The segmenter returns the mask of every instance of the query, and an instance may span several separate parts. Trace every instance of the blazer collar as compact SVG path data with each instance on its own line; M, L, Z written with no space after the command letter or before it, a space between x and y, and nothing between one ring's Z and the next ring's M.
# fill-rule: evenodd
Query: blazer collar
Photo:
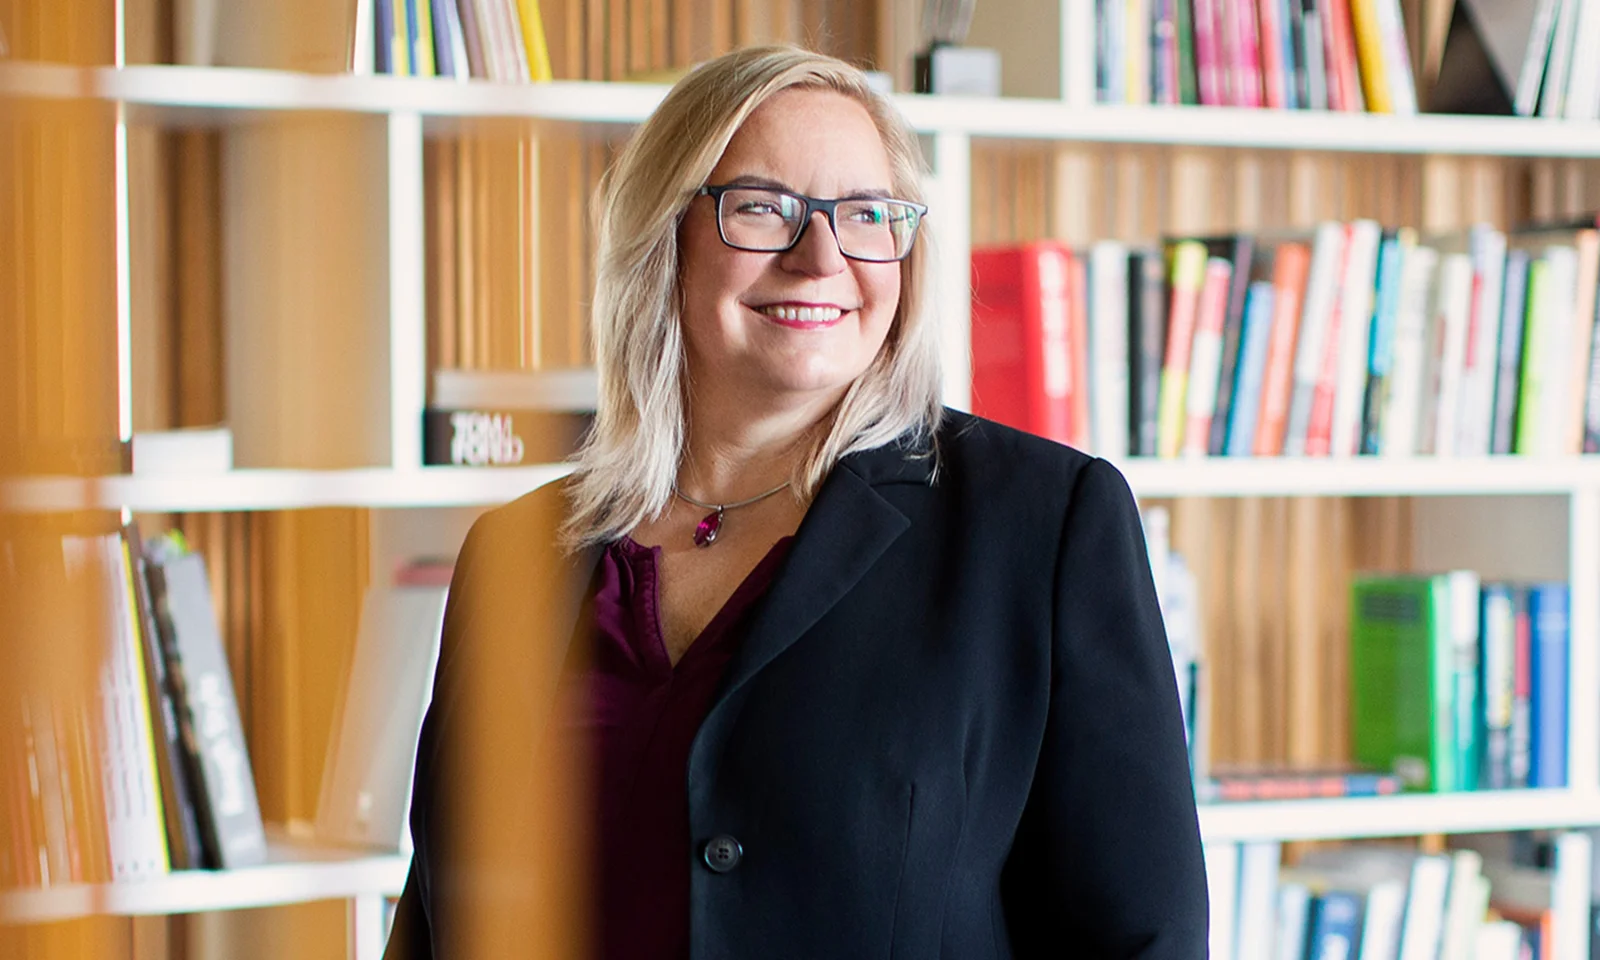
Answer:
M859 581L910 524L910 520L875 488L889 484L930 482L935 461L928 446L899 442L844 458L822 486L801 525L783 568L751 616L745 637L730 667L718 700L719 705L775 659L827 614Z

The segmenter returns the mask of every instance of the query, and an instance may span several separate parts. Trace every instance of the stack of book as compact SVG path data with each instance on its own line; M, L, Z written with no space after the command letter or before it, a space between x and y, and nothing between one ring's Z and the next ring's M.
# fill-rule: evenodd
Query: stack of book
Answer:
M1568 584L1483 582L1475 572L1460 570L1434 576L1362 577L1353 585L1350 636L1352 752L1358 762L1399 775L1409 788L1442 792L1479 789L1554 788L1567 786L1569 593Z
M1595 336L1600 275L1600 235L1591 222L1506 233L1487 227L1424 241L1415 231L1362 221L1322 223L1309 235L1174 238L1155 250L1106 241L1081 252L1050 241L973 252L972 399L974 412L1106 456L1480 456L1490 454L1568 455L1600 451L1600 337Z
M358 72L461 79L485 79L500 82L540 82L552 79L550 59L537 0L359 0L357 8L358 24L354 69Z
M203 559L171 536L142 547L131 526L118 533L63 536L60 543L61 575L89 580L102 592L104 620L95 634L96 683L76 696L33 691L0 706L14 722L0 724L0 790L9 811L0 849L0 888L133 880L183 868L229 869L263 862L267 849L254 781ZM0 574L16 578L24 574L11 568Z
M1275 840L1209 848L1207 864L1211 901L1211 957L1215 960L1314 960L1332 957L1390 960L1418 957L1474 957L1478 960L1515 960L1588 955L1592 915L1592 839L1584 833L1569 833L1541 846L1525 836L1473 838L1477 842L1436 854L1389 844L1312 849L1291 866L1282 866L1283 846Z
M1417 113L1417 100L1400 0L1191 0L1094 0L1096 96L1101 103L1225 106L1407 114Z

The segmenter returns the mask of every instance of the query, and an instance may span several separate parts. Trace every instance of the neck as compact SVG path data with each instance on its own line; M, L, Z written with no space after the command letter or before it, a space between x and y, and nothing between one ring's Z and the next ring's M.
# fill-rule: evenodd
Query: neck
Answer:
M828 398L827 404L813 403L781 410L751 411L692 409L685 456L677 477L680 491L706 502L730 502L760 494L788 480L798 462L806 455L815 428L829 415L837 398Z

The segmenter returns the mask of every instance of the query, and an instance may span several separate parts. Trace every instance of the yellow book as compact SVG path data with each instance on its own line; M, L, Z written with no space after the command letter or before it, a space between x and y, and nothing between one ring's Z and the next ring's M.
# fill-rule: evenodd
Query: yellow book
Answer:
M145 672L141 625L136 609L133 557L128 542L118 537L122 574L120 588L125 592L124 601L118 606L123 618L126 642L131 644L118 654L127 658L132 670L132 690L137 693L131 699L137 703L134 735L142 771L149 776L150 782L143 786L144 800L152 805L145 814L153 831L150 852L157 856L156 873L170 873L171 865L165 815L159 784L155 782L158 768L155 752L155 726L151 712L152 706L146 693L150 689Z
M1207 248L1199 241L1188 240L1177 243L1172 249L1171 284L1167 347L1162 367L1158 401L1157 452L1162 458L1176 458L1181 450L1186 410L1190 356L1196 325L1199 294L1204 281L1207 258Z
M1392 114L1394 109L1383 50L1383 33L1377 9L1377 0L1350 0L1351 18L1355 37L1358 67L1368 113Z
M414 54L415 74L419 76L432 77L437 75L436 61L434 49L434 37L432 25L432 0L415 0L417 20L417 42Z
M380 2L390 2L392 11L393 31L389 39L391 46L391 59L393 75L404 76L413 74L411 51L406 5L406 0L380 0Z
M516 0L529 69L529 79L534 82L547 82L553 79L549 53L537 0Z

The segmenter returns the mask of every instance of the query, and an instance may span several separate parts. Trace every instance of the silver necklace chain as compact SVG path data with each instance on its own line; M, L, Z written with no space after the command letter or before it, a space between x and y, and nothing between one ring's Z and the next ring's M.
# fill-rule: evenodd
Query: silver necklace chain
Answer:
M774 495L789 487L791 482L787 481L770 490L750 498L738 502L722 504L715 504L703 502L687 495L674 485L673 490L678 497L695 506L703 509L723 512L758 502Z

